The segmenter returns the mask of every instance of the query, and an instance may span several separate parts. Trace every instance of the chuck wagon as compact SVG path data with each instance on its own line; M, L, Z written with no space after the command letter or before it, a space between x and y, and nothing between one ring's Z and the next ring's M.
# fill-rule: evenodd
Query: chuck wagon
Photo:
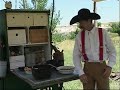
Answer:
M63 74L59 73L56 69L58 66L62 66L64 65L63 52L58 51L53 45L52 47L51 35L51 31L49 27L49 17L50 11L48 10L44 11L34 10L12 9L2 9L4 10L0 10L0 59L0 90L34 90L39 89L58 90L62 90L63 84L63 82L71 81L72 80L79 79L79 77L78 76L73 74L74 73L68 74ZM55 49L54 60L52 58L52 49Z

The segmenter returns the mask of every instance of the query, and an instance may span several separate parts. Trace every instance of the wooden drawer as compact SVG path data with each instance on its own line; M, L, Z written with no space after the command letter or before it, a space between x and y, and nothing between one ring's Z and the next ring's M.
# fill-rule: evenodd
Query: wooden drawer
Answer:
M10 69L15 69L19 67L25 67L25 63L23 62L10 62Z
M33 17L33 13L26 13L25 16L25 26L33 26L34 24Z
M10 69L14 69L20 67L24 67L25 65L25 60L24 55L19 55L21 56L12 56L9 58L10 62Z
M32 25L37 26L48 26L48 14L46 13L7 13L6 17L7 15L7 25L8 27L13 26L34 26Z
M17 30L8 30L8 41L9 45L14 44L25 44L26 42L26 36L25 29L19 29Z
M7 15L7 26L25 26L25 13L7 13L6 17Z
M12 56L9 58L10 62L13 62L11 63L16 62L24 62L25 58L24 55L19 55L21 56Z
M35 13L34 16L34 26L48 26L48 14L46 13Z
M48 30L44 29L30 29L30 31L29 38L31 43L41 43L48 42Z

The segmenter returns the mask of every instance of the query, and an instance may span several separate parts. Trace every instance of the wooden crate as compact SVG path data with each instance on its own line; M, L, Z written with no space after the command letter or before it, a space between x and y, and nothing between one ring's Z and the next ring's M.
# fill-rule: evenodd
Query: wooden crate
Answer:
M31 43L41 43L48 42L48 30L46 29L30 29L29 38Z

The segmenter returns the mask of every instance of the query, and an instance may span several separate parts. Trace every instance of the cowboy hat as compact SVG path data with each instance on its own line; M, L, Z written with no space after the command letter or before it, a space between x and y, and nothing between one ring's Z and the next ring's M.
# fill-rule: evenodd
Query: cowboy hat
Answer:
M91 13L89 9L84 8L82 9L81 9L78 11L78 15L75 16L71 19L70 24L71 25L82 20L86 20L90 19L95 20L100 19L100 15L99 15L95 13Z

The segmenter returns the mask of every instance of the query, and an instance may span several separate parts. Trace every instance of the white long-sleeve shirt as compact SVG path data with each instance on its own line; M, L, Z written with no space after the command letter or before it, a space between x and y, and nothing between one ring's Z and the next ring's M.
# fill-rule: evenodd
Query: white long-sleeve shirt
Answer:
M87 61L90 62L100 62L99 57L99 41L98 28L96 27L94 27L91 31L85 30L85 51L89 60ZM104 60L108 60L108 64L107 65L111 67L113 67L116 62L116 51L114 46L107 32L103 29L103 58ZM76 36L74 48L73 53L73 63L75 67L74 73L77 74L79 74L80 77L83 73L84 75L84 70L83 72L81 61L83 61L84 58L83 57L81 51L82 47L81 49L81 32L79 32L77 36Z

